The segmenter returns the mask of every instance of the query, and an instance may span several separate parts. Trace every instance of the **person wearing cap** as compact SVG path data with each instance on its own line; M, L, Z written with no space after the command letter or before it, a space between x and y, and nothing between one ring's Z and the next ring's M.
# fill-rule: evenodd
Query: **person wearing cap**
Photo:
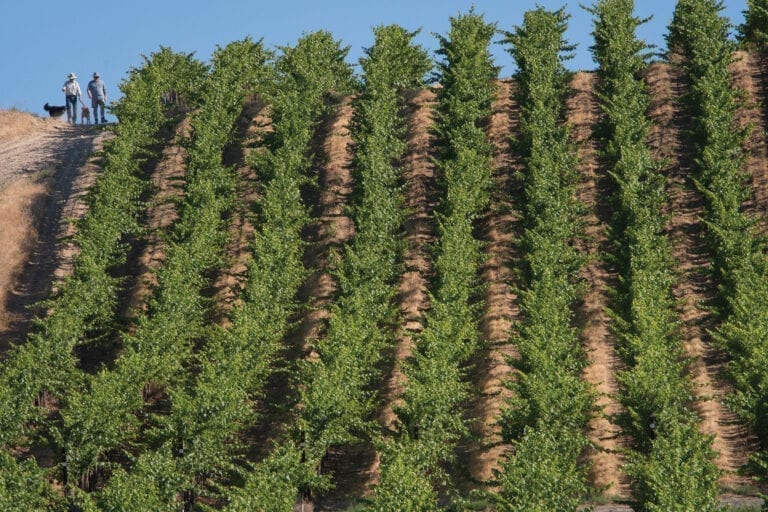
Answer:
M87 94L91 100L94 119L94 122L97 122L106 123L105 114L105 104L107 96L105 85L97 72L93 72L93 79L88 83L87 90ZM101 112L100 117L98 111L99 107Z
M65 95L66 102L67 118L68 122L77 123L77 107L78 97L82 102L81 91L79 84L76 80L76 76L74 73L70 73L67 80L62 87L62 91Z

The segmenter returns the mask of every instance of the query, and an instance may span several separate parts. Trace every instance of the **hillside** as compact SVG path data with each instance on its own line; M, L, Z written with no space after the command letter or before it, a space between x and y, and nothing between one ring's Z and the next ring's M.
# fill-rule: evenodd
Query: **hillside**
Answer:
M0 333L6 375L17 364L10 343L50 349L52 383L28 388L34 404L19 412L24 422L1 436L6 471L36 482L29 490L58 505L65 499L108 509L115 503L164 503L189 510L222 509L287 484L297 510L345 510L382 488L394 454L405 455L431 434L426 422L407 423L416 412L406 408L419 367L414 360L436 320L429 316L441 299L438 247L446 232L445 127L441 128L440 86L400 90L394 100L404 121L402 154L383 158L400 172L388 194L402 196L395 233L399 255L391 258L390 292L370 289L385 307L374 334L359 335L377 353L353 352L355 360L373 363L360 373L331 365L346 348L329 351L326 344L352 340L361 317L380 314L359 292L380 277L364 266L363 242L388 236L385 229L372 238L361 204L376 191L360 170L367 151L391 145L370 143L359 132L364 109L385 108L339 84L297 101L318 117L303 130L285 107L251 94L192 109L180 102L141 116L154 131L120 147L104 141L127 137L127 120L111 133L33 118L14 120L18 127L0 133L0 247L3 251ZM453 415L464 418L472 435L460 435L434 470L443 480L435 492L443 506L474 491L499 489L498 475L515 448L499 422L520 371L510 360L521 358L516 342L526 284L526 161L516 145L522 138L519 82L496 80L489 114L478 123L491 150L488 201L470 223L481 252L472 304L479 317L477 349L460 362L461 398ZM698 418L698 431L712 439L721 502L736 506L759 506L758 494L768 492L748 460L763 450L757 434L725 404L737 391L723 372L732 357L715 339L722 282L710 269L715 258L706 240L706 200L693 181L696 154L691 115L680 101L691 88L679 65L659 62L649 65L641 78L648 87L650 132L646 145L660 163L666 197L663 207L675 278L672 290L685 370L694 395L683 400ZM625 426L619 374L626 369L616 328L616 290L624 280L610 226L616 214L615 189L598 130L603 119L596 73L569 74L562 106L575 161L577 220L584 234L570 241L580 258L578 296L569 319L586 359L578 372L595 400L583 431L588 443L578 456L590 492L581 499L603 504L597 510L629 510L636 502L631 478L623 469L640 443ZM756 216L761 233L768 231L768 70L764 57L740 51L730 66L730 82L745 93L737 115L738 126L753 126L746 143L744 172L751 192L741 209ZM353 402L339 403L323 418L311 402L333 375L342 375L329 389L344 397L358 377L363 395L360 421L347 430L337 427L332 414ZM65 357L39 340L57 336L58 323L32 323L33 317L56 318L79 296L96 297L94 304L75 308L82 327L66 319ZM113 232L86 238L107 223L89 216L107 193L136 186L125 194L137 203L118 198L104 208L106 217L124 223ZM294 147L288 136L306 137L306 176L291 178L302 157L275 158ZM93 187L121 165L134 166L103 188ZM27 308L52 290L59 290L45 307ZM222 80L249 80L245 72L216 76ZM297 226L294 248L285 225ZM241 330L250 333L243 344L233 339ZM384 209L386 193L371 202ZM437 381L453 371L439 367ZM0 127L6 126L8 113L0 112ZM327 363L329 378L316 368ZM189 273L180 262L199 266ZM269 200L286 201L279 210Z

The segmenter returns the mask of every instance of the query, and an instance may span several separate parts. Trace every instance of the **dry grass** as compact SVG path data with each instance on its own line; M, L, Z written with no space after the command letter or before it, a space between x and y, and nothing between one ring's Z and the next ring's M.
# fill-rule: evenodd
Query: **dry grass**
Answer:
M42 127L49 121L45 119L26 112L15 110L0 110L0 141L20 138Z
M12 182L0 192L0 219L4 219L0 226L0 292L0 330L5 329L11 320L8 316L6 305L15 283L37 241L39 218L45 209L37 207L47 193L47 179L41 178L36 180L20 180Z

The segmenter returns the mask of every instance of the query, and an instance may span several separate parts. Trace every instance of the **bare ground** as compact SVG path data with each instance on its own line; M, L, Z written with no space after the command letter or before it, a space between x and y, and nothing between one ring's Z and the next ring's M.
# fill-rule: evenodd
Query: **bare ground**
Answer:
M251 216L251 207L257 196L255 184L257 179L256 172L247 162L250 144L257 145L264 135L266 126L271 129L268 113L269 109L262 101L253 100L247 103L236 123L234 143L224 151L224 166L234 166L238 179L238 186L236 192L236 203L229 227L229 242L226 248L227 265L217 277L213 286L214 292L214 301L217 306L216 321L225 327L229 325L228 314L234 306L240 303L240 295L246 285L248 266L252 258L251 246L255 231Z
M672 292L678 301L682 336L686 355L690 360L688 371L692 380L696 401L691 405L701 418L700 431L706 435L713 435L712 449L717 453L715 463L725 473L719 482L726 488L745 486L750 480L736 473L747 461L750 438L735 416L723 403L723 399L731 390L729 385L719 376L727 357L713 345L709 332L715 325L715 318L706 305L711 304L717 293L716 285L707 271L711 257L706 248L704 227L701 221L704 213L704 201L689 178L692 172L691 145L683 139L682 130L690 123L680 111L679 99L686 87L677 69L670 65L655 64L649 69L648 78L652 98L651 117L655 120L650 142L657 158L666 159L670 201L667 208L673 213L668 227L679 278Z
M352 141L350 130L353 114L352 97L347 97L342 101L337 110L327 121L321 132L325 137L319 142L320 148L316 163L319 183L318 196L309 202L314 205L314 221L306 233L306 238L309 244L305 253L305 265L313 270L300 293L309 303L303 316L296 337L296 347L308 358L314 357L309 345L321 338L329 316L329 308L337 292L337 285L331 274L331 253L353 238L355 233L352 219L345 213L353 187L353 180L351 172L352 156ZM373 462L370 456L352 451L331 451L323 470L333 473L337 485L334 493L322 499L320 503L301 502L296 505L295 510L338 510L336 503L346 503L349 494L358 495L365 492Z
M432 160L436 137L432 130L435 119L436 96L433 91L426 89L406 93L408 114L407 153L402 163L405 185L405 206L409 213L405 226L406 247L404 257L405 269L399 285L398 302L403 324L394 348L392 372L385 379L381 392L384 405L379 416L379 423L390 430L396 428L397 417L393 410L399 402L405 381L400 365L412 352L412 334L421 331L424 311L430 306L427 291L432 272L431 263L426 251L428 245L435 241L434 209L437 201L435 193L435 166Z
M157 285L155 272L162 266L166 258L164 235L178 218L178 202L183 198L185 182L187 150L180 142L180 138L189 136L191 128L189 118L185 117L176 127L170 143L163 148L158 160L150 174L150 182L154 191L147 207L145 222L148 234L137 260L135 284L129 291L124 314L128 317L134 317L138 312L146 309L148 299Z
M74 233L74 222L85 214L86 208L83 198L99 171L99 161L91 156L100 150L109 133L95 128L70 125L51 119L44 119L18 112L0 112L0 206L3 214L0 218L0 245L4 257L0 272L0 349L4 351L10 342L21 342L24 338L35 310L28 307L47 296L55 282L63 278L71 272L71 261L74 251L66 239Z
M768 232L768 142L765 137L768 126L768 59L753 53L737 52L731 70L735 86L742 90L744 94L744 104L740 110L737 122L739 126L753 126L746 143L746 170L749 176L753 190L753 194L746 206L747 210L758 217L763 233Z
M307 313L301 323L300 336L304 344L304 351L308 350L308 343L316 341L325 327L329 312L328 308L337 290L337 286L331 274L330 253L337 250L354 237L354 225L345 210L353 189L353 180L351 172L352 154L351 146L352 141L349 129L353 114L352 98L346 98L339 107L338 111L327 122L321 133L325 134L318 164L319 196L311 202L315 205L314 221L308 230L305 237L309 243L305 256L305 265L314 270L305 283L302 295L310 301Z
M597 394L596 403L597 410L588 423L586 434L591 444L586 454L589 470L590 483L601 495L611 499L626 499L630 497L629 481L620 468L626 461L622 451L631 443L614 420L624 410L617 398L619 391L616 375L622 366L616 351L616 337L610 327L611 321L606 309L610 306L609 289L617 286L618 278L605 257L612 249L607 233L610 211L608 196L610 188L606 172L597 154L598 148L592 131L602 115L595 95L596 75L589 73L576 73L570 84L572 93L566 103L572 140L577 144L579 160L578 169L581 179L577 192L578 199L586 208L586 214L583 218L585 239L580 249L589 256L588 264L582 269L581 277L590 285L577 310L577 321L582 330L581 335L588 362L583 374Z
M519 124L517 101L514 96L514 84L510 81L500 81L487 128L489 142L494 146L493 160L494 184L489 211L481 223L487 259L480 272L485 288L485 309L480 326L485 346L477 360L474 384L478 394L470 406L471 429L478 441L468 446L466 456L470 477L477 482L490 482L511 446L503 442L498 422L505 400L511 393L503 384L511 379L514 370L507 360L520 357L517 349L510 341L512 325L519 315L517 296L512 290L515 274L511 266L519 257L516 241L522 237L521 217L515 209L514 192L519 185L515 172L521 171L522 163L511 147L511 138L518 134Z

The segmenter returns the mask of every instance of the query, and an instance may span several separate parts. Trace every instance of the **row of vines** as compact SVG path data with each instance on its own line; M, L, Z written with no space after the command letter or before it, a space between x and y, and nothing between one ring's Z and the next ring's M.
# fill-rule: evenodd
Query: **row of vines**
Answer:
M501 489L493 498L499 510L574 510L586 495L586 474L579 455L587 444L584 432L594 399L587 383L579 377L586 362L577 331L573 326L573 307L579 292L579 283L575 280L582 260L573 243L581 230L578 219L582 207L575 200L576 162L566 126L562 119L567 76L563 62L571 48L563 39L567 18L563 10L553 12L539 8L525 14L523 25L505 37L512 46L511 52L519 67L520 137L516 142L525 164L523 180L525 234L520 242L524 255L521 267L520 307L522 319L515 328L512 340L521 356L513 362L517 371L509 384L514 394L500 420L503 436L513 447L498 476Z
M438 65L442 88L437 92L439 119L436 127L441 143L439 164L442 200L436 218L438 241L434 249L434 285L422 332L413 333L414 343L413 355L403 366L406 381L401 403L396 408L400 424L395 436L384 439L382 448L381 477L371 500L370 510L438 510L441 497L455 503L460 495L448 468L454 463L457 442L469 435L462 409L472 392L467 381L470 364L481 343L478 326L480 316L478 269L482 259L482 245L475 235L475 221L488 206L491 181L491 148L479 123L489 115L497 69L493 66L488 47L495 28L472 11L466 15L452 18L448 37L440 38L439 54L446 60Z
M207 93L200 108L192 116L184 202L180 206L180 218L167 242L167 260L157 274L157 288L146 313L138 318L136 330L124 337L124 349L111 371L98 372L86 390L74 395L62 412L69 471L87 472L96 469L103 458L109 460L117 449L133 462L130 473L118 467L99 492L80 496L83 509L134 510L138 509L169 510L179 493L189 502L207 476L226 474L231 465L231 453L237 446L232 433L247 417L240 404L259 389L265 364L260 361L261 354L251 354L240 346L251 341L210 333L209 307L201 291L209 284L211 270L222 266L226 215L232 210L233 170L221 166L221 152L227 143L246 94L254 90L262 80L266 54L260 45L247 40L233 43L215 53L212 70L203 86ZM155 403L147 399L150 389L162 389L164 396ZM152 451L142 451L148 444Z
M727 39L728 21L719 14L723 5L710 1L680 1L676 9L669 36L669 46L683 55L683 69L690 83L690 92L686 106L693 119L692 136L695 147L695 183L706 202L707 240L713 257L712 272L720 287L720 299L716 307L720 322L713 334L715 341L727 352L730 359L727 372L736 390L728 399L728 405L739 414L759 438L762 450L752 458L762 476L768 468L768 415L766 409L768 394L768 264L765 254L765 238L760 232L757 218L742 206L752 194L748 178L743 169L746 158L744 148L751 127L736 126L736 113L743 100L732 85L728 67L733 59L734 44ZM766 14L766 2L753 2L742 30L742 40L764 50L765 35L758 23ZM699 30L690 29L694 19Z
M73 275L60 284L55 295L45 303L49 315L37 321L26 343L13 349L4 363L0 380L3 467L0 476L5 492L0 492L3 508L12 509L20 503L29 503L29 508L43 509L61 501L46 482L45 471L28 459L18 465L10 450L39 444L62 448L62 440L50 423L60 426L59 420L48 405L67 402L71 392L81 386L86 377L78 367L74 349L94 343L114 326L120 283L113 273L114 267L125 261L129 247L125 240L140 233L139 220L143 211L142 201L147 186L144 163L157 145L167 143L168 126L177 120L163 105L160 98L168 90L176 91L192 103L198 94L199 82L194 78L199 70L188 56L174 54L165 48L147 59L143 68L131 70L129 79L121 85L123 100L114 108L123 122L116 128L116 137L105 149L103 175L88 197L89 211L79 226L76 241L79 251L75 262Z
M616 248L616 265L622 278L614 308L615 328L619 337L619 352L626 367L618 376L621 390L620 399L627 413L619 421L623 428L635 440L628 471L633 478L634 496L643 510L718 510L718 477L709 440L698 431L698 417L689 406L693 391L687 368L671 290L675 279L669 239L665 233L666 218L661 213L666 199L665 180L645 143L649 134L648 97L645 84L637 79L643 69L646 46L635 38L635 30L642 21L633 17L633 2L629 0L602 0L592 9L596 17L594 54L599 64L600 92L605 119L603 130L604 147L615 189L613 200L615 211L611 232Z

